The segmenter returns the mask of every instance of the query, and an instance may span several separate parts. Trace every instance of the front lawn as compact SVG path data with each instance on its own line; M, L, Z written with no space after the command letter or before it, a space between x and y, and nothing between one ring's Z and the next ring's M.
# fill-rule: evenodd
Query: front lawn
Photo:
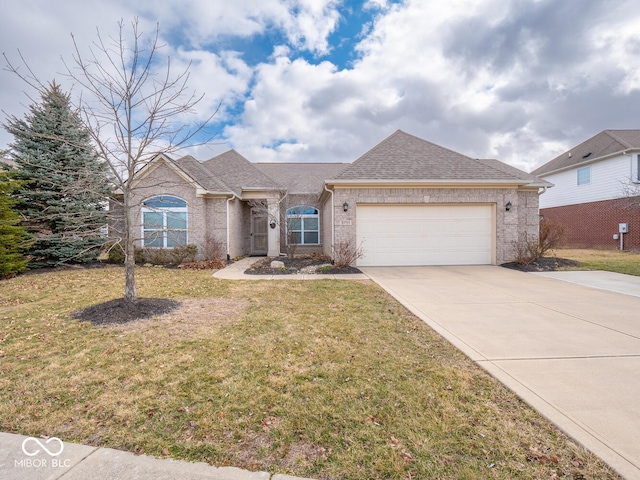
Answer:
M324 479L410 479L617 478L598 458L582 449L369 281L226 281L213 279L210 272L138 268L138 292L141 297L167 297L183 303L169 315L110 326L72 320L72 311L119 297L123 291L123 269L114 268L31 274L0 282L0 430L22 434L56 436L64 440L174 458Z
M640 253L616 250L582 249L559 249L553 253L560 257L573 260L580 263L579 269L584 270L601 270L633 275L640 276Z

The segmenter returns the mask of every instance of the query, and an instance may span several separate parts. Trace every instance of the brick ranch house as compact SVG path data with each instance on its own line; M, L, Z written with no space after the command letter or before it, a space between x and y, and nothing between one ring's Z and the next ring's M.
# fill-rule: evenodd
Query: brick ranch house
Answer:
M582 248L619 248L621 243L625 250L640 250L640 130L605 130L534 170L532 174L556 185L540 198L540 213L545 217L556 221L564 226L564 246ZM628 233L620 234L620 224L627 224Z
M297 253L318 253L332 256L334 246L345 242L363 247L364 257L357 262L359 266L481 264L498 264L513 260L513 243L524 235L537 236L539 224L539 194L549 183L496 160L474 159L398 130L352 163L252 163L233 149L201 163L188 155L175 160L161 154L132 179L136 229L141 233L136 246L150 248L170 248L182 244L196 244L201 251L212 238L230 258L248 255L280 256L293 242Z

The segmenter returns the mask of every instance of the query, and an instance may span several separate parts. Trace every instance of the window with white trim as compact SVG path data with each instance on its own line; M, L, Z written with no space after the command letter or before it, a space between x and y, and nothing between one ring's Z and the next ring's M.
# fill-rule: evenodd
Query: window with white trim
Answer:
M581 185L588 184L591 182L591 166L586 166L588 167L584 167L577 170L577 185Z
M162 195L149 198L143 202L142 213L142 217L143 223L142 228L143 246L147 248L172 248L184 245L187 245L187 202L178 197L167 195Z
M287 219L287 243L291 244L308 245L317 245L320 243L319 212L316 208L308 206L299 206L290 208L286 211Z

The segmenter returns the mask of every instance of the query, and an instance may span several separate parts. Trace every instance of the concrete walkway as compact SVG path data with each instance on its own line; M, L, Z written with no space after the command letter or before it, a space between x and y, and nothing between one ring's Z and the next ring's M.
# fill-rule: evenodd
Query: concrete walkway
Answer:
M43 439L34 440L30 437L5 433L0 433L0 479L6 480L176 480L306 480L291 476L278 474L272 475L266 472L252 472L233 467L216 467L203 463L194 463L169 459L162 459L106 448L93 447L65 442L61 445L55 440L48 442ZM56 456L50 455L45 449Z
M598 455L626 479L640 479L640 299L637 288L638 278L615 274L604 283L601 272L579 272L582 284L598 284L597 288L575 284L576 278L564 277L567 281L530 274L493 266L466 267L367 267L362 270L410 310L577 441ZM615 293L606 289L607 285L630 294Z
M640 276L625 275L606 271L556 271L554 272L547 272L535 273L537 275L578 284L612 292L621 293L640 297Z

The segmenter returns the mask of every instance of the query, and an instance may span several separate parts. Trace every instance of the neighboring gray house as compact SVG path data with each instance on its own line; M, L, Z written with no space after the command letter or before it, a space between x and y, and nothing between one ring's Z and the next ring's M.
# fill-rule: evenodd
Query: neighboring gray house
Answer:
M296 253L318 252L331 256L334 245L344 242L362 246L365 254L357 265L410 265L499 264L513 259L513 243L527 234L530 238L538 234L538 197L540 190L551 184L496 160L473 159L398 130L352 163L251 163L233 149L202 163L189 156L175 160L161 155L136 175L132 185L136 194L135 203L140 205L137 221L140 236L137 245L153 248L168 248L184 242L202 247L209 236L222 244L230 258L247 255L280 256L290 242L296 243Z

